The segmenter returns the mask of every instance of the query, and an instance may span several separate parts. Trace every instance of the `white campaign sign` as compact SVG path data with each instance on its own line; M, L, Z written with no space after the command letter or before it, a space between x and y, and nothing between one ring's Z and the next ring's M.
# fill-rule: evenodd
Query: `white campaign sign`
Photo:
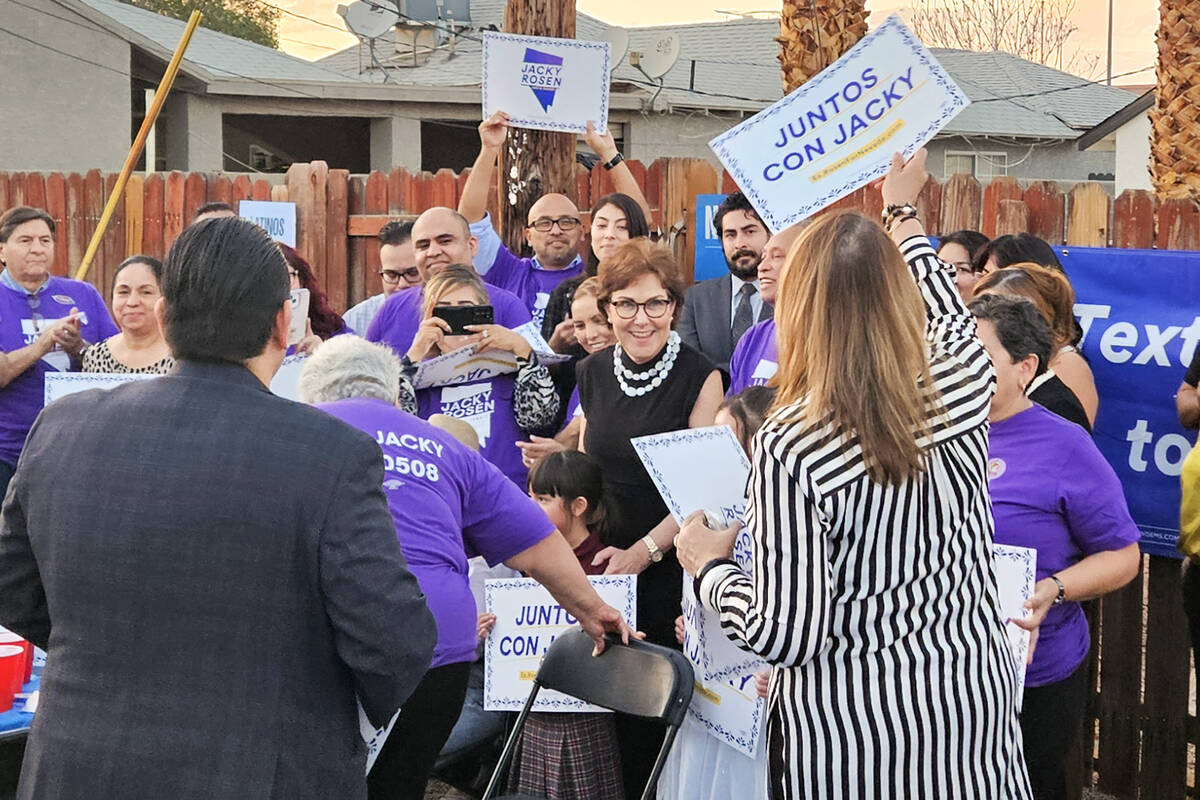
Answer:
M709 142L712 148L769 227L776 233L886 173L894 151L910 156L969 104L968 98L895 13L825 70L781 100Z
M44 405L48 405L59 398L90 389L110 389L130 382L155 378L160 376L147 374L107 373L85 373L49 372L45 374L44 393Z
M298 383L301 370L306 360L307 355L293 355L285 358L280 368L273 378L269 387L272 393L284 398L295 401L299 401Z
M486 711L519 711L524 707L542 659L557 635L577 625L577 621L563 610L544 587L532 578L488 579L484 585L486 610L496 615L496 622L486 641L485 664L484 705ZM636 576L629 575L588 576L598 595L609 605L620 610L631 627L636 629ZM562 712L602 711L606 710L557 692L542 689L533 707L537 711Z
M238 206L239 216L255 223L265 229L272 238L294 248L296 247L296 205L292 202L260 201L240 200Z
M501 110L508 113L511 126L535 129L584 133L590 120L599 132L606 130L609 100L610 49L609 43L489 32L483 37L482 99L484 119Z
M515 373L518 369L516 356L510 352L490 350L477 354L478 345L467 346L423 361L418 364L413 382L416 389L453 385L481 380L503 374ZM554 353L532 322L513 329L524 337L537 355L540 364L552 364L567 361L570 357Z
M359 722L360 734L367 748L366 771L369 774L386 740L394 726L402 709L396 711L388 723L384 728L376 729L370 721L360 703L356 703Z
M1006 620L1028 617L1032 612L1023 605L1032 597L1036 576L1036 550L1031 548L993 544L993 557L1001 613ZM1006 629L1016 664L1018 679L1017 696L1018 710L1022 699L1027 666L1026 664L1031 636L1029 632L1008 621Z
M630 441L675 520L680 523L689 515L698 510L711 510L726 524L743 516L750 465L745 453L728 426L712 426L638 437Z

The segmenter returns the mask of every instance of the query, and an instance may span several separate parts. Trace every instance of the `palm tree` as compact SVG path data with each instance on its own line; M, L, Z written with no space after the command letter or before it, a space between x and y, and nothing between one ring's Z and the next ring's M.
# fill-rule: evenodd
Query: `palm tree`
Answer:
M1160 24L1157 35L1158 51L1156 102L1150 112L1152 127L1151 144L1151 177L1160 200L1189 199L1200 201L1200 54L1200 0L1160 0Z
M780 21L781 33L777 40L781 46L780 60L786 92L790 93L836 60L867 33L865 0L783 0Z

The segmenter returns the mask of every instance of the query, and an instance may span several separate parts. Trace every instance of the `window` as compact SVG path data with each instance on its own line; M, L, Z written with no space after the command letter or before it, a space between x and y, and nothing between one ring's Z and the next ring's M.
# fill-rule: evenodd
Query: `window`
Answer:
M971 174L979 180L986 182L997 176L1007 175L1007 153L1001 152L948 152L945 157L945 175L948 177L955 174Z

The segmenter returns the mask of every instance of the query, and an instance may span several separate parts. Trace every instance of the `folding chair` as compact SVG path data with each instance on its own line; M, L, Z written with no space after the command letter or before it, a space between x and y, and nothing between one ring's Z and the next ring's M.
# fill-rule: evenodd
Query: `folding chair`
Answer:
M632 639L626 646L613 634L608 635L606 649L599 657L593 657L594 641L579 628L557 637L544 658L528 698L509 737L482 800L491 800L507 769L531 708L542 688L552 689L613 711L661 721L666 727L665 736L641 800L649 800L653 797L660 774L692 697L694 682L693 668L686 657L678 651ZM495 800L537 800L527 795L508 795Z

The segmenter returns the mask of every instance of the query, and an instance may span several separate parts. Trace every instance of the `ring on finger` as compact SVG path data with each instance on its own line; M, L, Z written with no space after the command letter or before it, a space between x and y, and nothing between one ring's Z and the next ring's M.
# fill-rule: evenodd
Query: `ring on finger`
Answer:
M489 337L489 331L485 330L481 332L481 337L485 339Z

